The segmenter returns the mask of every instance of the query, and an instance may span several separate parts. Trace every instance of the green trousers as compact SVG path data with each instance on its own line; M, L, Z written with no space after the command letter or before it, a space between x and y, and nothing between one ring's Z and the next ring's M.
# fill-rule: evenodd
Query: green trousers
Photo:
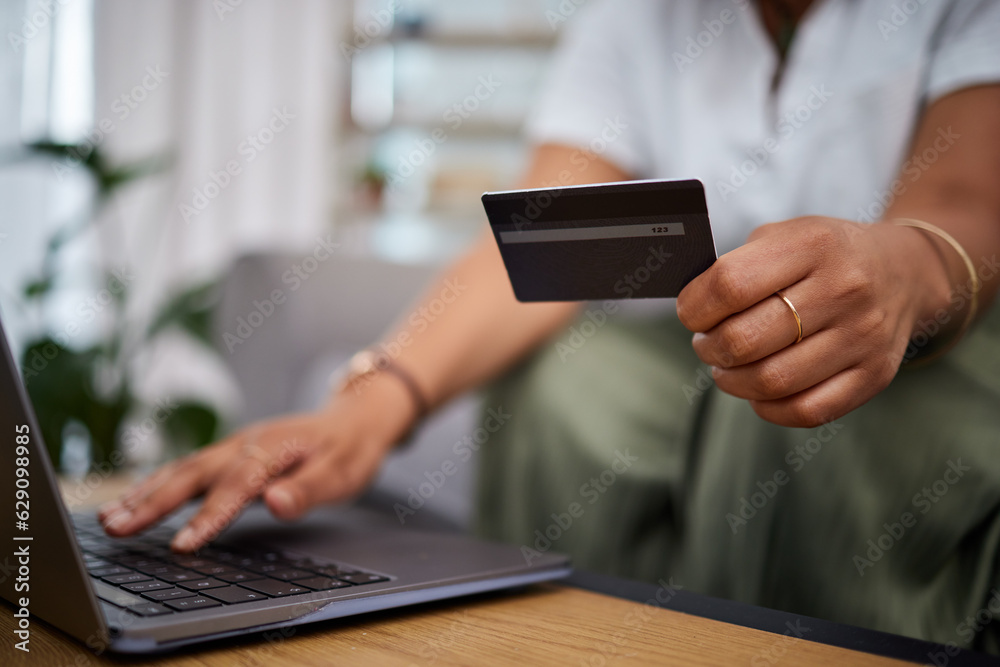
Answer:
M579 568L647 581L670 580L696 592L945 643L998 652L1000 644L1000 309L994 307L959 346L938 362L901 370L889 388L849 415L817 429L784 429L759 419L746 403L714 388L709 371L691 352L691 336L673 317L637 322L583 316L561 339L547 345L488 392L486 407L501 407L512 416L483 449L476 527L481 535L520 545L527 561L547 550L569 553Z

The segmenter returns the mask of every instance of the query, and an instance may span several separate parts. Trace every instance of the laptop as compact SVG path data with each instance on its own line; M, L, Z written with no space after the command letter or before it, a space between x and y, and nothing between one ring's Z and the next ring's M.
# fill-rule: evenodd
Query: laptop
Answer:
M251 506L220 538L195 554L173 554L166 545L194 506L139 536L117 539L106 536L93 515L71 514L64 505L51 463L5 333L0 322L0 493L6 517L0 524L0 594L15 608L16 643L30 649L31 627L39 618L81 641L96 652L153 653L219 638L248 634L557 579L570 574L569 560L562 555L476 540L465 536L403 529L393 516L360 507L323 508L295 525L276 521L262 505ZM100 484L102 476L94 472L86 483Z

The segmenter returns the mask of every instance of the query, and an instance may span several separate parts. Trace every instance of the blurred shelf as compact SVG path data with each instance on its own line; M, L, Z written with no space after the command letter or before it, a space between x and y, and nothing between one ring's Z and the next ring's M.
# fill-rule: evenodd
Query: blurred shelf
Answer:
M484 190L494 190L514 183L530 154L521 132L534 101L545 65L560 33L549 23L547 10L557 10L560 0L494 0L466 3L461 0L415 2L395 17L395 26L378 35L374 29L352 61L350 109L343 127L345 173L383 175L393 187L365 193L366 185L356 182L344 191L343 203L378 200L386 213L358 215L358 209L340 212L338 227L352 235L357 252L409 263L437 263L452 258L487 228L478 198ZM356 0L355 26L379 11L379 0Z
M558 33L554 31L517 32L481 31L462 33L451 31L440 31L430 30L412 31L398 30L384 37L373 39L372 44L385 43L394 44L417 41L432 46L466 48L538 48L545 49L552 48L557 40Z
M377 137L383 135L389 130L411 130L421 133L428 134L437 129L443 129L449 139L506 139L519 136L522 130L523 120L519 119L505 122L469 119L457 128L450 127L440 116L436 118L420 118L413 115L398 114L386 128L374 130L362 127L353 122L350 123L350 130L359 134Z
M339 242L343 251L356 257L369 258L400 264L434 266L444 265L456 258L473 244L486 229L485 216L482 225L471 224L468 216L457 217L432 213L416 214L389 213L365 214L345 212L337 225Z

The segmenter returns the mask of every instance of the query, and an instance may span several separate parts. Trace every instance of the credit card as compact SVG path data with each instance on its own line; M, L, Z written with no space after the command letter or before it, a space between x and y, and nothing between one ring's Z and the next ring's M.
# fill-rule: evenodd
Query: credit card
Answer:
M481 198L517 299L523 302L607 300L649 298L676 298L684 286L714 263L717 256L702 183L697 180L651 180L604 184L558 187L486 193Z

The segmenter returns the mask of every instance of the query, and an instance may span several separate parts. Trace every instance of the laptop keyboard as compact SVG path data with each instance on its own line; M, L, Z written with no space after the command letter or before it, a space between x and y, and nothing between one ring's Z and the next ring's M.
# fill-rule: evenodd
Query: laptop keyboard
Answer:
M194 555L173 553L167 545L173 533L168 528L155 528L138 537L121 539L108 537L93 516L74 515L73 520L86 567L92 579L97 597L144 618L201 609L366 585L386 581L389 577L341 564L294 557L275 551L236 549L207 546Z

